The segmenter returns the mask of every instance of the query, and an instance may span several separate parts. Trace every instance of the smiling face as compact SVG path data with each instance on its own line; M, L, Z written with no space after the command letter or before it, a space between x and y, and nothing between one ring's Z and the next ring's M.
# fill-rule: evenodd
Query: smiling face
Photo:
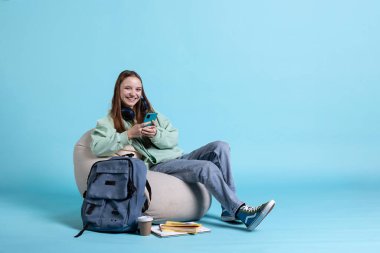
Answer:
M124 105L133 109L133 108L140 99L142 95L142 84L140 80L137 77L133 76L129 76L123 80L120 86L120 93L121 99Z

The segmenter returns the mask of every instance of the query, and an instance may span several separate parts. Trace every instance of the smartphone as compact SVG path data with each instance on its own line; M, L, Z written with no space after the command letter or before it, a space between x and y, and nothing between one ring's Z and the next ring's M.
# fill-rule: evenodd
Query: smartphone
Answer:
M145 115L144 122L143 120L144 124L146 122L150 122L150 124L146 126L150 126L152 125L152 121L157 119L157 113L148 113Z

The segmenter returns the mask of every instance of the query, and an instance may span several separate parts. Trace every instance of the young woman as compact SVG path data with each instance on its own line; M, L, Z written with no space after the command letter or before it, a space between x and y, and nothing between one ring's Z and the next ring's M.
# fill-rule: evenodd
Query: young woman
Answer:
M236 196L230 163L230 149L227 143L220 141L210 143L190 153L185 154L177 145L178 141L178 132L166 117L159 113L152 126L142 122L147 112L155 112L144 91L141 78L136 72L127 70L120 73L115 85L110 113L104 118L99 120L92 134L91 150L95 155L100 156L123 155L130 152L144 161L150 170L169 174L190 183L201 182L208 190L222 205L221 220L226 221L241 220L249 230L253 230L267 215L276 203L272 200L257 207L248 206Z

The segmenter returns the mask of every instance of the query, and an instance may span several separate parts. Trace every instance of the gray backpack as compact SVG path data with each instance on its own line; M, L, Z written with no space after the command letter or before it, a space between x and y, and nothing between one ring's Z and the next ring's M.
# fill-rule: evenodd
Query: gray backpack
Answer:
M83 229L74 237L80 237L85 230L101 232L126 232L133 233L137 231L137 219L144 211L144 205L146 201L145 192L146 185L150 194L150 188L146 179L147 169L144 162L138 159L127 157L114 157L108 160L100 161L93 164L87 180L87 190L83 195L84 198L81 210L81 214L83 225Z

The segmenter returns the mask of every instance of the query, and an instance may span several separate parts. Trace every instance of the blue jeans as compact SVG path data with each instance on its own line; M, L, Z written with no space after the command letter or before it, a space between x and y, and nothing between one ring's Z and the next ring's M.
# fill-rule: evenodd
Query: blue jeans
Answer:
M178 158L160 163L151 167L150 170L169 174L189 183L195 183L199 182L205 185L208 190L221 204L230 214L234 215L239 208L244 203L237 198L235 191L235 187L231 171L230 160L230 148L227 142L215 141Z

